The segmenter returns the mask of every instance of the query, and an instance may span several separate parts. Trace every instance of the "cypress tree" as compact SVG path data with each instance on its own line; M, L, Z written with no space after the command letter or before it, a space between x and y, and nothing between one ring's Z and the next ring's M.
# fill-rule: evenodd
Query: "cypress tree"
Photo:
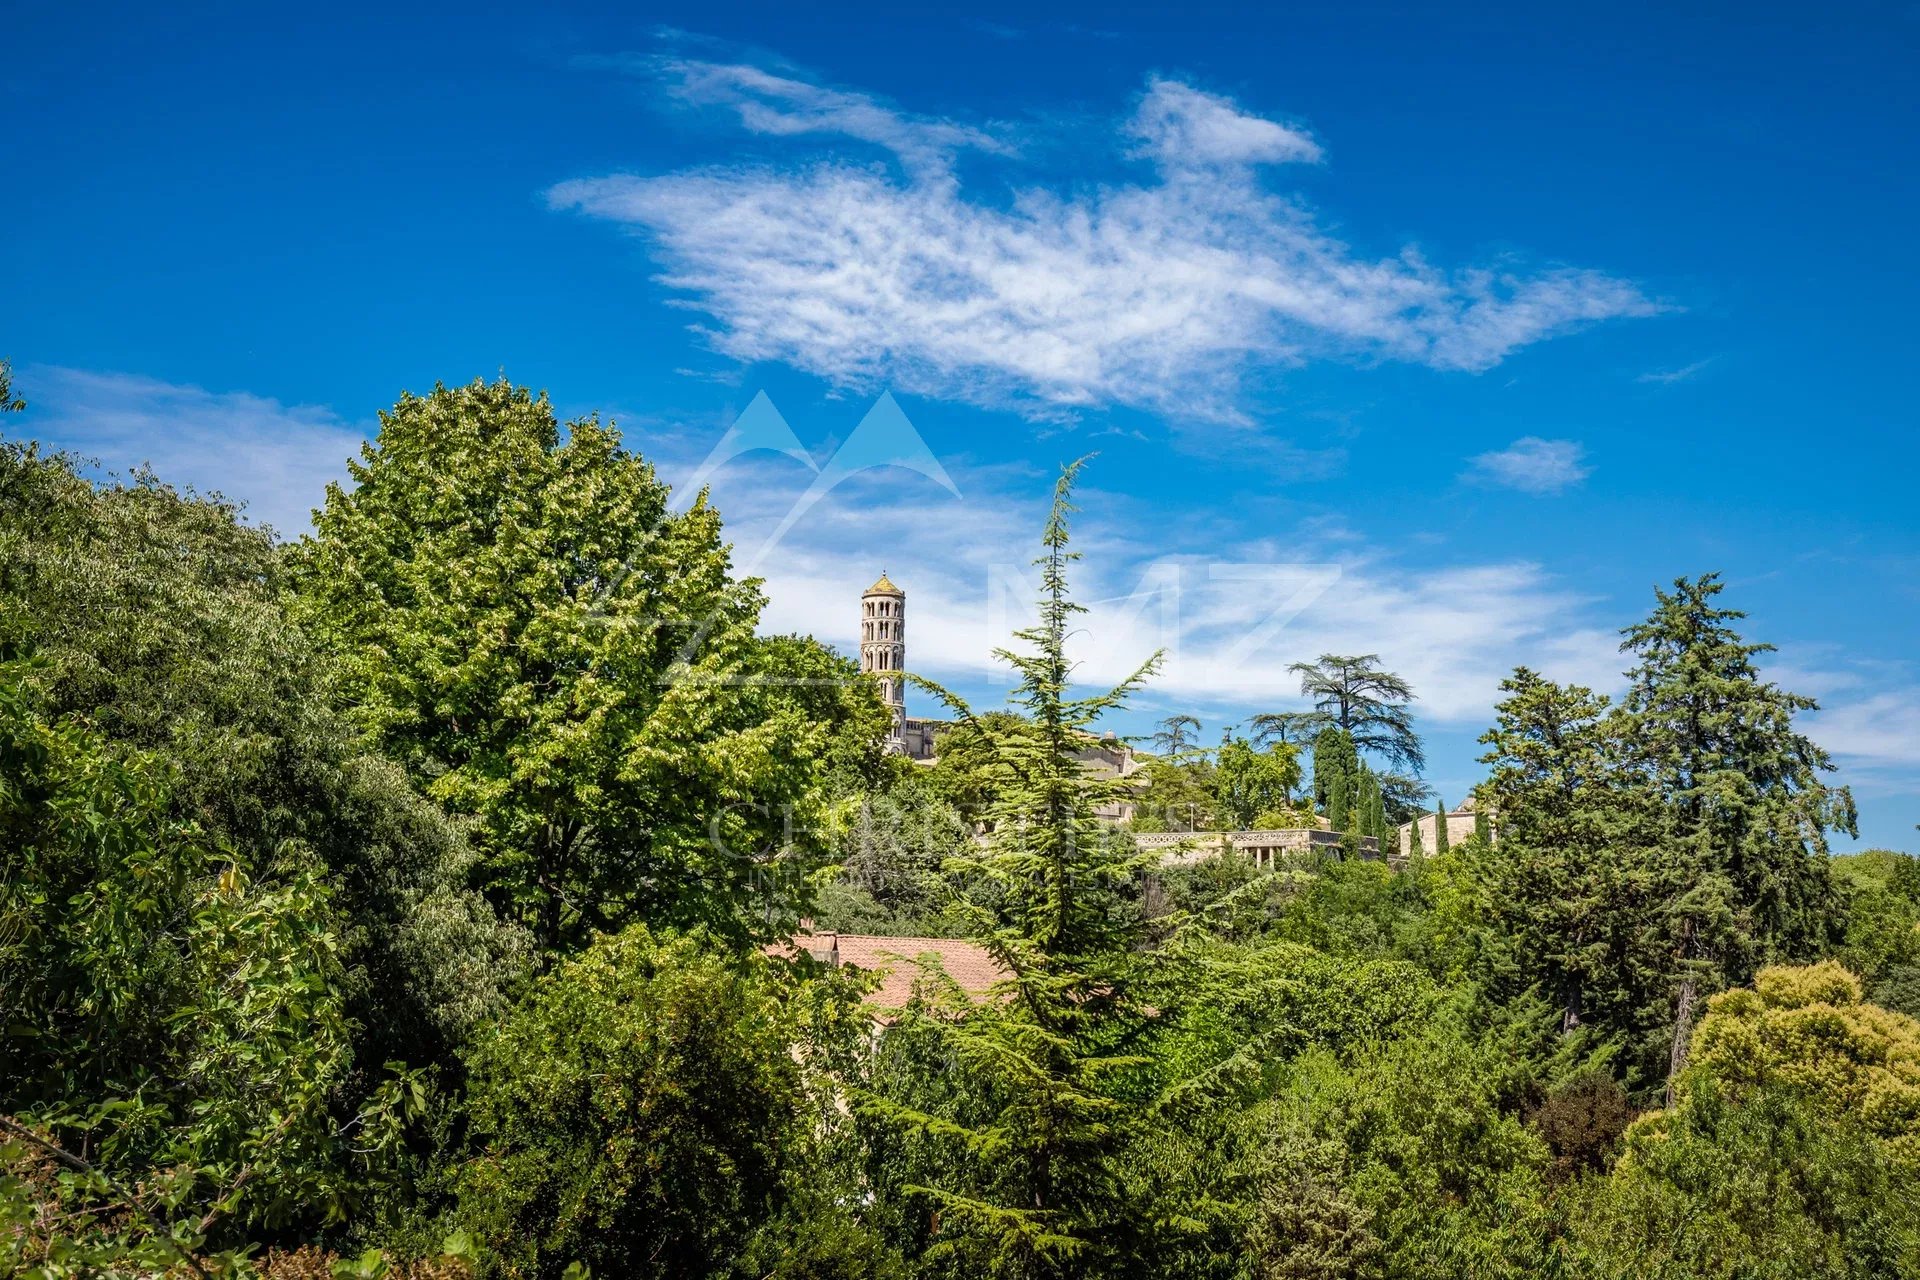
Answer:
M1331 802L1335 779L1344 779L1350 796L1354 777L1359 765L1357 751L1351 736L1339 728L1328 728L1315 737L1313 753L1314 802L1322 811L1332 817Z
M1444 856L1449 852L1450 844L1446 806L1443 801L1437 799L1435 815L1436 823L1435 856Z
M1484 805L1477 800L1474 815L1474 836L1484 843L1491 843L1490 823Z
M1419 819L1420 815L1416 813L1409 826L1409 846L1408 855L1410 860L1422 859L1425 855L1422 825Z

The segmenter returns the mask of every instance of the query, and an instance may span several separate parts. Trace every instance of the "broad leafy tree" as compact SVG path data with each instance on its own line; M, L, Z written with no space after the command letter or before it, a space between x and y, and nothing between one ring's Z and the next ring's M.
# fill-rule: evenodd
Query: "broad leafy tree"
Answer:
M1215 801L1223 822L1231 829L1247 829L1260 825L1264 818L1277 817L1289 808L1293 787L1299 783L1301 771L1294 749L1278 742L1261 752L1244 739L1234 739L1221 746L1214 763Z
M15 394L13 389L11 364L8 360L0 359L0 413L20 412L26 409L26 402Z
M0 1133L7 1164L55 1161L37 1187L43 1207L0 1245L0 1260L62 1220L90 1220L95 1246L198 1268L201 1253L238 1246L265 1230L319 1227L363 1206L372 1165L392 1152L401 1119L418 1100L416 1083L397 1073L369 1095L353 1086L354 1056L322 868L291 850L271 880L256 879L195 824L174 815L168 762L147 753L123 753L72 720L47 720L18 662L0 664ZM18 1207L24 1187L0 1172L0 1205ZM42 1239L57 1266L62 1244Z
M466 881L474 857L460 825L423 797L394 763L372 753L330 705L335 673L287 614L279 557L269 533L243 524L232 503L177 491L146 472L99 486L88 481L73 458L0 443L0 652L31 652L36 660L21 675L49 717L83 717L115 747L153 754L169 768L169 807L231 853L240 871L262 886L311 856L325 869L359 1050L374 1063L396 1056L418 1064L445 1058L474 1025L498 1012L527 952L524 936L501 922Z
M470 1113L476 1154L460 1169L458 1217L500 1275L558 1278L571 1263L584 1264L596 1276L672 1277L726 1274L755 1233L776 1217L792 1186L827 1176L807 1163L814 1117L802 1071L804 1033L775 964L755 955L736 963L693 937L658 939L638 925L601 942L541 978L525 1002L473 1053Z
M768 668L778 653L752 637L762 600L756 582L732 578L718 514L701 497L675 512L667 487L610 426L588 417L561 428L547 400L502 380L401 398L351 469L353 487L335 485L293 558L303 620L344 662L343 699L358 723L444 806L477 819L482 881L499 910L533 930L544 949L569 948L633 920L707 925L738 938L787 927L802 900L805 833L819 829L820 760L831 734Z

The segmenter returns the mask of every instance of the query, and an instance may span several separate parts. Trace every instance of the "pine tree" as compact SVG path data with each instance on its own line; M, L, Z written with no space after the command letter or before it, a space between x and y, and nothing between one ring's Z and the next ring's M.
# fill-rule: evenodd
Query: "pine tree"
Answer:
M1676 956L1669 1080L1682 1068L1699 1002L1712 989L1746 983L1760 964L1808 958L1834 941L1843 913L1826 868L1828 829L1855 834L1854 806L1848 789L1827 787L1821 775L1833 767L1827 754L1793 728L1794 714L1818 708L1814 699L1789 693L1762 679L1754 660L1773 646L1746 643L1730 625L1746 615L1714 603L1724 587L1715 573L1677 581L1670 592L1656 590L1656 608L1646 621L1625 629L1621 649L1637 657L1625 703L1633 765L1659 792L1666 817L1667 933Z
M975 1001L949 979L934 978L934 990L890 1035L889 1044L937 1044L942 1057L960 1065L938 1097L872 1095L865 1110L902 1126L920 1140L927 1183L909 1187L941 1215L937 1251L951 1255L961 1274L1041 1278L1098 1271L1146 1230L1126 1203L1117 1153L1144 1127L1156 1101L1126 1079L1141 1062L1120 1048L1144 1030L1153 1014L1135 994L1158 953L1140 948L1139 929L1113 906L1110 889L1145 863L1128 838L1095 819L1095 807L1128 794L1126 782L1092 775L1077 759L1094 721L1124 701L1159 665L1157 654L1118 687L1087 698L1070 698L1066 639L1075 613L1067 588L1069 497L1078 462L1061 475L1044 539L1043 590L1038 626L1017 633L1027 652L997 651L1019 677L1012 700L1022 713L1016 720L988 720L938 685L919 681L978 734L996 777L990 844L979 856L954 860L953 869L989 881L1000 892L995 908L970 908L975 937L1011 975L985 1000Z
M1538 990L1555 1003L1562 1034L1596 1023L1606 1034L1644 1035L1651 996L1643 975L1660 967L1659 944L1642 945L1655 930L1633 888L1649 876L1647 824L1650 796L1631 771L1622 767L1623 727L1606 699L1583 687L1556 685L1523 666L1504 682L1495 725L1482 737L1491 774L1476 796L1476 837L1462 877L1486 934L1482 954L1498 957L1482 980L1503 999ZM1491 805L1503 815L1500 842L1492 845L1479 825Z

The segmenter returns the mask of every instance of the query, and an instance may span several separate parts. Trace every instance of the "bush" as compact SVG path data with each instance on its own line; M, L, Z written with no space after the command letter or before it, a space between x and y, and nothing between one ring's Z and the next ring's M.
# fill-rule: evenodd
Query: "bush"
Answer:
M755 955L737 961L716 956L693 939L657 940L637 925L543 977L501 1028L472 1055L470 1108L474 1154L460 1175L458 1217L476 1242L484 1274L551 1279L578 1260L605 1277L698 1276L723 1271L781 1204L784 1176L804 1137L802 1084L792 1024L775 993L769 962Z

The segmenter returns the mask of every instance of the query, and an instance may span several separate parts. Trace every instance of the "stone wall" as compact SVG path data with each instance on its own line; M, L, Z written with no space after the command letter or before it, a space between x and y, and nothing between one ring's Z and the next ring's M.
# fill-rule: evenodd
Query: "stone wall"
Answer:
M1139 833L1134 838L1142 851L1165 851L1164 862L1169 865L1191 864L1230 850L1247 857L1262 867L1273 867L1288 858L1318 850L1330 853L1338 853L1344 847L1344 837L1339 833L1322 829L1305 827L1227 832L1163 833ZM1380 856L1378 840L1364 836L1360 841L1361 856L1376 859Z
M1419 824L1424 854L1431 856L1437 849L1438 813L1428 813L1413 822L1402 824L1398 829L1398 858L1405 859L1411 855L1411 834L1415 823ZM1473 834L1475 829L1475 811L1468 804L1447 814L1447 833L1450 846L1458 845Z

